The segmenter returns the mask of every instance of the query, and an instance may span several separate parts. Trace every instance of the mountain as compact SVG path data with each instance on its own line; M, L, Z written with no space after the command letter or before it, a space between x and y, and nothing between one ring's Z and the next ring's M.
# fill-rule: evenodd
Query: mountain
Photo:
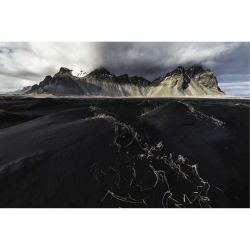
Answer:
M3 92L3 94L16 95L17 94L18 95L22 94L26 94L27 92L31 90L32 86L26 86L20 89L19 89L13 91Z
M224 94L218 86L218 82L214 74L211 70L204 69L201 65L194 65L191 67L186 69L181 66L163 76L159 77L152 81L147 80L144 77L136 76L131 77L126 74L117 76L103 67L98 68L89 73L81 73L76 76L72 74L72 70L62 67L60 69L54 76L46 76L44 80L28 89L24 94L32 95L47 94L58 96L72 95L91 96L133 96L156 97L179 96L194 96L217 95L222 95Z
M193 96L216 95L220 95L224 94L218 86L218 82L214 74L211 70L205 70L201 65L195 65L187 69L180 66L171 72L166 74L164 77L156 78L153 82L154 87L149 90L149 96Z

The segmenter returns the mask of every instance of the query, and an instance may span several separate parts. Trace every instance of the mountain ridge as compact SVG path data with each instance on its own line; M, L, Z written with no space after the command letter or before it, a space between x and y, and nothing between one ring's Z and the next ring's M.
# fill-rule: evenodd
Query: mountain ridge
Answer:
M221 95L225 93L219 88L217 78L211 70L205 69L200 65L194 65L188 68L180 66L170 72L151 81L141 76L129 76L128 74L116 75L112 73L104 67L100 67L82 76L76 76L72 74L72 70L64 67L61 67L59 71L53 76L47 76L38 84L33 85L29 90L24 93L29 95L50 94L57 96L66 95L106 96L149 96L153 97L174 96L188 96Z

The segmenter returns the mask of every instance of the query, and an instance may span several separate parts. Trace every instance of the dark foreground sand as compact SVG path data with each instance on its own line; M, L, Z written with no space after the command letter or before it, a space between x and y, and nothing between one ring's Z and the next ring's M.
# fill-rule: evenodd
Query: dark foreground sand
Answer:
M1 96L0 101L0 207L142 207L249 207L249 100L185 99L83 99L52 99L48 98L40 99Z

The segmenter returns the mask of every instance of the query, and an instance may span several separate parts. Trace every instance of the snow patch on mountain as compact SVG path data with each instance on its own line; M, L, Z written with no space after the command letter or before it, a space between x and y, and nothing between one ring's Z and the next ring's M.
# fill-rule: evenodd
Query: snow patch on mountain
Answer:
M73 70L72 73L72 75L77 77L81 78L87 75L88 73L88 72L83 70L77 71L78 70Z

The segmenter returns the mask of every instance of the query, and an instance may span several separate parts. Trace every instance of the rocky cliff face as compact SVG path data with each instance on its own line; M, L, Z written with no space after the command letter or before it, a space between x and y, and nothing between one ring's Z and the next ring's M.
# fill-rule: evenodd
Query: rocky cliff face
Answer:
M62 67L53 77L47 76L37 85L32 86L25 94L50 94L58 96L63 95L74 95L97 96L133 96L156 97L179 96L193 96L216 95L220 95L224 94L220 89L216 78L212 71L204 69L201 65L195 65L187 69L183 67L179 67L163 76L158 78L151 82L142 77L134 76L130 77L126 74L117 76L111 73L103 67L96 69L88 74L76 76L72 75L72 70Z
M212 71L208 70L205 70L201 65L195 65L187 69L180 67L169 73L168 73L163 77L158 78L153 81L153 85L148 94L150 96L194 96L215 95L221 95L225 93L220 90L218 85L218 81Z

